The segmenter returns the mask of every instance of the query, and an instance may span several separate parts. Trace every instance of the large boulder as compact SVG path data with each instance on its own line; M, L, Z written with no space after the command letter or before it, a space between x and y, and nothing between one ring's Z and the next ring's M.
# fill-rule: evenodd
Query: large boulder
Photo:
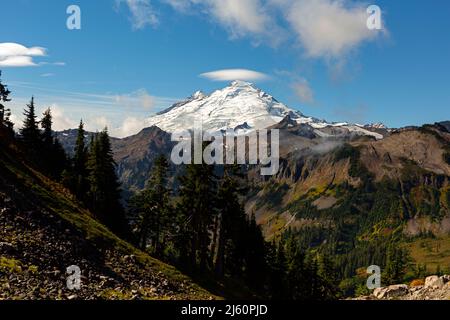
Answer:
M437 289L441 289L443 288L446 281L445 282L444 277L440 277L435 275L434 276L430 276L425 279L425 288Z
M405 284L401 284L397 285L393 285L386 287L382 288L378 288L374 290L373 295L378 299L383 299L396 298L407 294L409 290L409 287Z
M372 295L378 299L383 299L385 297L387 289L386 287L381 287L379 288L375 288L372 294Z

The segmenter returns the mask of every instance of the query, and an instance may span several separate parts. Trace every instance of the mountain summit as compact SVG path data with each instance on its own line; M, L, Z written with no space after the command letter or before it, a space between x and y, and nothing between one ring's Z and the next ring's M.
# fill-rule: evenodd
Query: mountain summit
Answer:
M173 132L178 130L191 129L195 122L201 122L204 130L224 130L229 128L239 130L239 128L260 129L273 125L279 122L288 115L297 120L302 117L301 113L290 109L286 106L278 101L270 95L259 89L250 83L242 81L234 81L228 86L220 90L213 91L209 96L200 91L198 91L188 98L175 104L171 107L148 119L146 123L150 126L155 125L168 132Z
M217 90L208 95L200 91L196 92L188 98L173 105L169 108L146 120L146 126L156 126L167 132L173 132L181 130L192 129L195 123L201 123L204 130L218 131L232 129L239 133L267 128L279 123L288 116L296 124L306 124L318 131L327 127L340 127L361 135L371 135L377 138L383 138L378 134L368 130L362 126L345 123L331 123L311 117L307 117L300 112L289 108L269 94L258 88L252 83L236 80L223 89ZM324 132L319 134L323 136Z

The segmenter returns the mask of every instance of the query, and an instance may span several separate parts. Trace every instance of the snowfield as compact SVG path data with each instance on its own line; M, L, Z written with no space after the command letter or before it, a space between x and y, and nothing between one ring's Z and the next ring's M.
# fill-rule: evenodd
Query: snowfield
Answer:
M145 120L147 126L156 126L167 132L172 132L193 129L195 124L201 124L204 131L224 131L231 128L238 134L244 134L249 131L263 129L278 123L288 116L299 124L307 124L318 130L328 127L340 127L362 135L370 135L382 140L382 135L371 131L360 125L345 123L331 123L311 117L305 116L301 112L291 109L268 94L250 83L242 81L233 81L230 85L208 95L198 91L188 98L175 104L171 107ZM322 135L328 135L321 132Z

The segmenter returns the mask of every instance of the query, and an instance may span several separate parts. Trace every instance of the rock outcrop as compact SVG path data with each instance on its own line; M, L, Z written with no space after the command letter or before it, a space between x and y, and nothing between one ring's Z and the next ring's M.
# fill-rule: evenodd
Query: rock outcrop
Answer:
M409 286L405 284L399 284L375 289L371 295L357 298L357 300L450 300L450 275L439 276L433 275L435 276L430 276L425 279L424 285L413 286Z

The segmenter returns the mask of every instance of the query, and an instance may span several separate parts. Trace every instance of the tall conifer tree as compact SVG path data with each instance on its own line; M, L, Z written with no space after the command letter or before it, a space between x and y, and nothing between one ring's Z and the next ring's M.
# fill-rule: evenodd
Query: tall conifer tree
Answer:
M24 142L30 150L36 151L38 147L40 138L40 133L39 131L37 118L35 112L34 96L32 97L30 102L27 107L24 111L24 115L25 117L22 128L21 127L20 133Z
M89 195L90 199L89 202L92 209L99 219L116 232L123 235L128 231L123 208L120 202L120 185L115 170L115 165L109 137L106 127L103 131L97 134L92 143L88 161L89 178L90 188Z
M7 86L2 83L1 79L1 75L2 73L0 69L0 126L4 126L11 130L12 130L13 126L13 124L10 120L11 113L10 109L3 104L12 100L8 97L11 93L11 92L7 87Z

